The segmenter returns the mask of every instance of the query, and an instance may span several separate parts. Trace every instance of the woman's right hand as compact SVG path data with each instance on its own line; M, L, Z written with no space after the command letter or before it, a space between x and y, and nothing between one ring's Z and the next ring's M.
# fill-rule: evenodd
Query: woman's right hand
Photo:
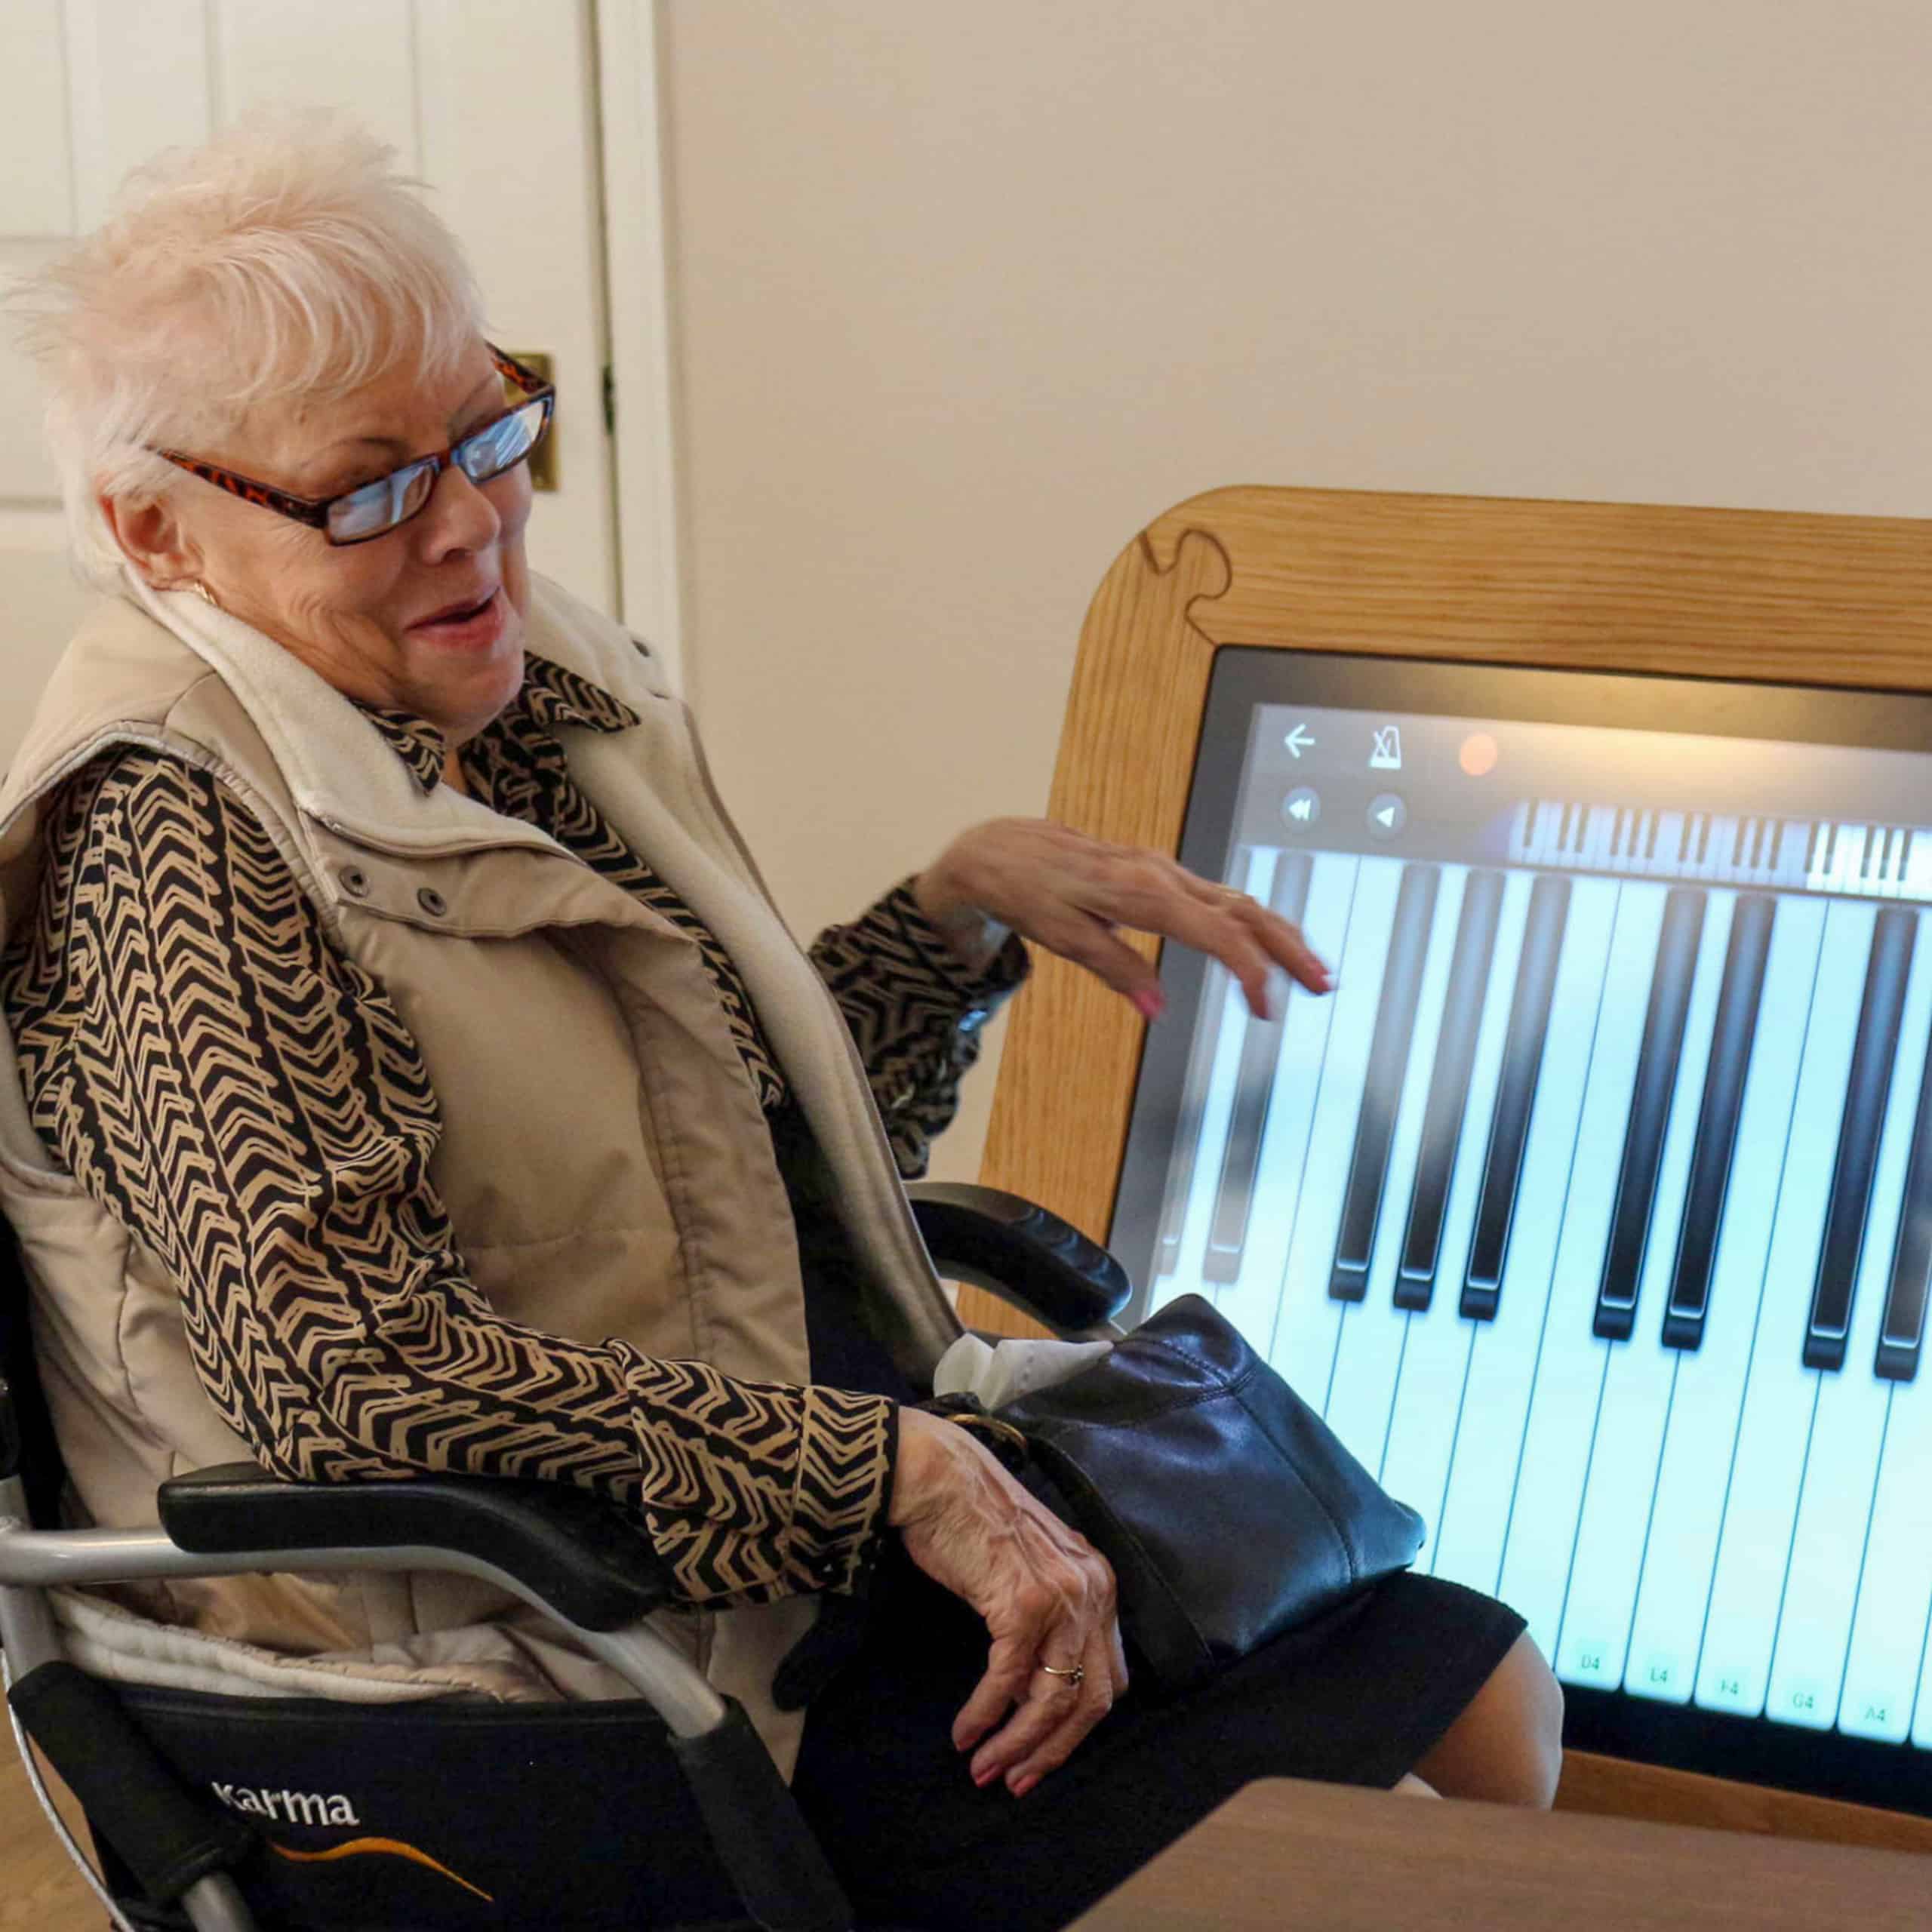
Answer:
M974 1752L971 1768L975 1783L983 1786L1001 1777L1017 1797L1060 1764L1111 1708L1128 1682L1111 1567L1084 1538L1062 1523L1014 1480L968 1430L915 1409L903 1408L889 1520L920 1569L972 1606L986 1623L992 1640L987 1670L953 1724L955 1747ZM1041 1665L1084 1671L1081 1681L1048 1673Z

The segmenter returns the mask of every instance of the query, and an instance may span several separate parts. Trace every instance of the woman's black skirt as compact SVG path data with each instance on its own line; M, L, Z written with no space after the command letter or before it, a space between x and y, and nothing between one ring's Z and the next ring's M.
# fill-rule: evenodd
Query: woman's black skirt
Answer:
M1323 1621L1279 1638L1195 1691L1166 1699L1134 1687L1061 1768L1017 1801L998 1785L978 1790L949 1733L986 1665L988 1637L971 1608L921 1576L895 1546L879 1567L863 1646L811 1703L794 1789L864 1921L934 1928L1062 1927L1251 1780L1287 1775L1385 1788L1394 1784L1431 1749L1480 1689L1524 1628L1521 1619L1499 1602L1445 1581L1403 1573Z
M1018 1801L998 1785L980 1791L949 1737L952 1724L986 1668L988 1633L971 1607L924 1577L888 1537L864 1614L864 1632L833 1633L857 1607L828 1603L822 1651L854 1653L811 1700L794 1790L866 1922L1017 1932L1062 1926L1254 1779L1288 1775L1387 1788L1424 1757L1472 1699L1523 1631L1522 1619L1498 1602L1445 1581L1403 1573L1320 1622L1280 1638L1195 1692L1166 1699L1134 1687L1064 1765ZM796 1108L785 1108L771 1123L798 1225L814 1378L838 1386L914 1398L860 1315L855 1265L830 1198L830 1178Z

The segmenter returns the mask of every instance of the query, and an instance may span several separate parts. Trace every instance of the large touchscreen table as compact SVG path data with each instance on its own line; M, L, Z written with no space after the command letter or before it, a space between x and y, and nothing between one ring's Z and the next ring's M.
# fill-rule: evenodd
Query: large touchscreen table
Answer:
M1932 699L1231 650L1217 654L1182 856L1295 920L1337 971L1331 997L1279 990L1270 1016L1251 1016L1226 973L1169 948L1170 1017L1149 1035L1111 1238L1149 1306L1189 1289L1208 1294L1429 1527L1421 1566L1502 1596L1520 1610L1573 1696L1572 1740L1747 1776L1804 1758L1804 1784L1900 1806L1932 1809L1932 1368L1923 1362L1932 1235Z

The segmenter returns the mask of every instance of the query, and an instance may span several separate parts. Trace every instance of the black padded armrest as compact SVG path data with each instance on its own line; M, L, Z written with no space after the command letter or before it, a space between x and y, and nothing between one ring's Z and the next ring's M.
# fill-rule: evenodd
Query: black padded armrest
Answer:
M516 1578L560 1615L586 1629L611 1630L632 1623L672 1598L672 1577L640 1526L601 1497L561 1484L451 1476L325 1484L282 1482L248 1463L211 1467L163 1482L158 1492L161 1524L180 1549L205 1555L422 1546L483 1559Z
M1112 1256L1057 1214L1014 1195L970 1183L920 1182L906 1189L915 1218L934 1261L947 1276L982 1286L1062 1333L1084 1331L1103 1324L1126 1304L1133 1287L1125 1270Z

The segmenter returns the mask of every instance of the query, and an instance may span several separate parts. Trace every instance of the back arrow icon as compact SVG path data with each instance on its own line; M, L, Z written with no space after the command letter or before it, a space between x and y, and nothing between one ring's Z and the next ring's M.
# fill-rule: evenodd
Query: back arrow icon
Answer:
M1312 748L1316 742L1303 724L1297 724L1286 736L1284 740L1285 746L1297 761L1305 749Z

